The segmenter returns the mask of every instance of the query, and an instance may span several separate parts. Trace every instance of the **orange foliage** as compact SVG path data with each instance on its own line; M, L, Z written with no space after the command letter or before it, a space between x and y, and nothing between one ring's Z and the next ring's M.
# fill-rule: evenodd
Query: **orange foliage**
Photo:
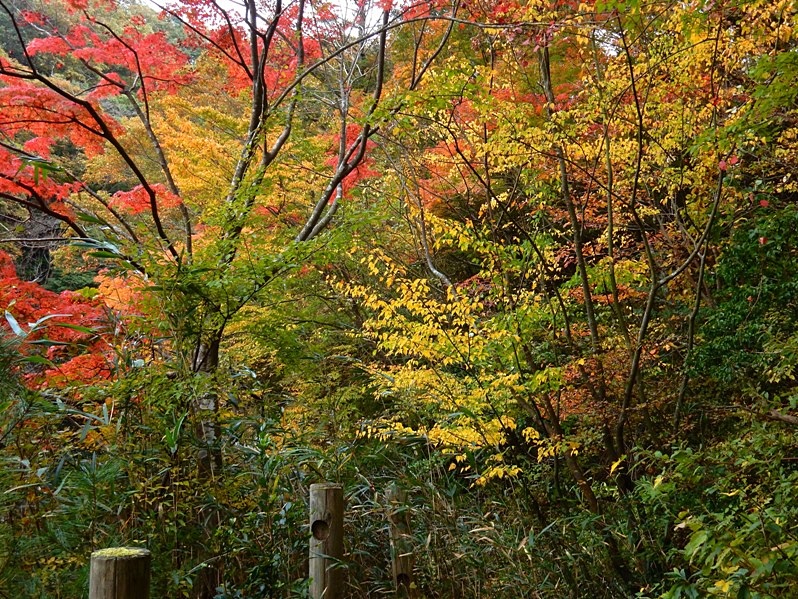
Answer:
M115 193L112 198L110 203L113 207L118 208L133 214L139 214L150 210L152 202L155 202L160 209L173 208L180 205L181 199L167 190L166 187L160 184L155 184L150 187L153 193L152 198L148 191L143 186L139 185L128 191L120 191Z
M99 296L107 307L113 310L125 313L136 312L141 304L143 291L145 287L145 283L139 278L135 277L112 277L105 273L101 273L94 278L98 285Z
M39 354L40 341L47 340L52 343L47 350L45 357L58 365L43 372L30 373L26 378L32 386L62 387L72 383L87 383L110 379L113 373L113 354L106 338L110 329L107 311L99 301L89 300L74 292L68 291L57 293L45 289L37 283L19 280L11 258L7 253L0 251L0 307L5 308L27 335L22 341L21 350L25 355ZM0 334L7 336L15 334L10 324L4 318L0 327ZM32 326L38 321L48 316L53 316L36 327Z

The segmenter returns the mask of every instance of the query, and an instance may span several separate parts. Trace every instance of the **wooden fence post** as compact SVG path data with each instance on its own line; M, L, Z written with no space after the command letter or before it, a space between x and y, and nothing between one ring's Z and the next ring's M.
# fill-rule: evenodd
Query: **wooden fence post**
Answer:
M341 484L319 483L310 485L310 522L311 532L309 556L310 599L340 599L343 594L344 570L339 566L343 556L343 513L344 509L343 490Z
M140 548L122 548L101 549L92 553L90 563L89 599L149 599L151 553L147 550Z
M386 492L386 498L389 504L388 509L388 518L390 526L390 539L392 574L396 592L399 597L412 598L416 596L413 580L413 572L414 558L409 515L405 507L406 493L395 485L391 485Z

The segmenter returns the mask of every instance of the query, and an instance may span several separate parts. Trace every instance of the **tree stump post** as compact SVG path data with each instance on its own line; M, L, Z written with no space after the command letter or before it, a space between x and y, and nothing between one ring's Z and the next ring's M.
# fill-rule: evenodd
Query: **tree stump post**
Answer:
M150 572L151 554L147 549L122 547L104 549L93 552L91 556L90 567L89 599L150 599Z
M410 521L409 515L405 507L406 493L395 485L391 485L386 492L386 498L388 502L388 518L390 526L390 540L392 575L398 597L411 598L416 596L413 580L413 572L414 560Z
M319 483L310 485L310 523L311 533L309 555L309 576L310 580L309 595L311 599L340 599L343 594L344 570L339 566L343 556L343 513L344 509L343 490L341 484Z

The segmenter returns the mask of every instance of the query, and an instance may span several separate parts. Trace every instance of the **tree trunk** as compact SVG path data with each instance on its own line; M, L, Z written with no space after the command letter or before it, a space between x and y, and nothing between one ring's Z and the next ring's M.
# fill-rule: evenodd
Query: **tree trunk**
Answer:
M209 390L196 399L193 407L196 417L195 434L200 447L197 453L199 479L207 483L212 483L220 473L222 466L222 452L218 443L220 432L217 417L219 406L219 398L215 390ZM194 584L194 599L213 599L216 595L216 589L223 584L221 568L209 560L214 557L206 545L198 555L199 559L205 562L205 566L200 572ZM224 331L223 327L213 332L208 341L197 343L192 362L192 368L195 373L215 373L219 367L219 351ZM208 545L221 520L220 512L212 507L197 513L199 524L208 540Z

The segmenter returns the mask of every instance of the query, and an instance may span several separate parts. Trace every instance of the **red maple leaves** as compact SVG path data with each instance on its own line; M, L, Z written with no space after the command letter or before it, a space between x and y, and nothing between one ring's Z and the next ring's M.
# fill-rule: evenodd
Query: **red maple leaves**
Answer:
M367 157L362 160L341 182L341 188L344 197L347 197L353 188L362 181L368 178L379 177L381 173L373 169L374 159L367 154ZM341 141L341 134L337 133L328 137L331 139L330 153L325 163L328 166L336 167L340 159L337 150ZM350 123L346 126L344 143L348 146L358 140L363 131L361 126L355 123ZM369 140L366 143L367 152L375 146L373 141Z
M119 191L114 194L110 202L111 206L122 210L131 214L140 214L149 211L151 206L151 200L149 192L143 186L139 185L128 191ZM179 206L183 200L169 191L161 184L152 184L151 189L156 195L158 206L163 209L173 208Z
M0 335L16 337L20 342L20 350L24 355L44 358L51 364L48 368L27 372L26 378L32 386L62 387L74 383L93 383L111 378L114 370L114 355L107 337L112 333L110 315L100 301L90 300L73 291L52 292L33 282L22 281L18 277L11 258L7 253L0 251L0 308L7 310L7 317L0 319Z

